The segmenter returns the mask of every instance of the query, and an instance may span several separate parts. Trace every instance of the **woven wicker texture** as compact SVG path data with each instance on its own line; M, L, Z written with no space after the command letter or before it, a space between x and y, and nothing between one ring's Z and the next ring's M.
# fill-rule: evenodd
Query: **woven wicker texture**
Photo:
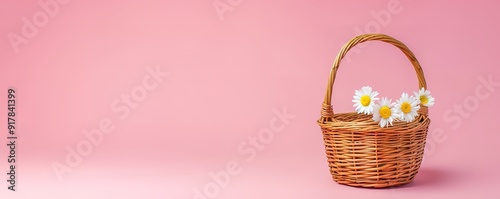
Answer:
M372 116L355 113L334 113L331 104L331 96L336 74L341 60L351 48L360 43L368 41L377 40L391 44L399 48L408 58L415 69L419 84L419 88L426 88L424 74L419 63L412 52L401 42L389 36L381 34L366 34L355 37L343 46L336 58L331 71L321 112L321 118L317 121L322 130L328 163L332 177L336 182L350 186L380 188L402 185L411 182L419 170L423 155L429 122L427 107L421 106L418 117L412 122L395 122L393 126L382 128L372 120Z

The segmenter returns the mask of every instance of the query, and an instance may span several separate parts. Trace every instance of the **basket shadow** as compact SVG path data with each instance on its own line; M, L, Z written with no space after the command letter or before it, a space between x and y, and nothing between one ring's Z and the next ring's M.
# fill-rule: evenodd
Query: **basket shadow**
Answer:
M411 183L404 185L396 187L392 187L395 189L417 187L433 187L442 186L447 184L451 181L455 181L458 176L457 174L448 170L437 168L420 168L420 169L414 180Z

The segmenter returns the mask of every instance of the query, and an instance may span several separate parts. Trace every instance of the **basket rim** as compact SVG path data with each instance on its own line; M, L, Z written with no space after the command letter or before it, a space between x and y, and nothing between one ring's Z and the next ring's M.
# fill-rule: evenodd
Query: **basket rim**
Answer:
M341 120L335 119L331 121L321 121L321 119L317 120L318 125L322 128L331 129L342 129L347 131L366 132L384 132L405 133L412 132L418 129L428 127L431 121L428 115L424 115L420 114L415 120L411 122L397 121L393 122L393 126L384 127L380 127L378 123L372 120L364 121L351 121ZM338 116L359 114L355 112L345 112L343 113L337 113L333 114L333 118ZM369 117L368 115L361 117Z

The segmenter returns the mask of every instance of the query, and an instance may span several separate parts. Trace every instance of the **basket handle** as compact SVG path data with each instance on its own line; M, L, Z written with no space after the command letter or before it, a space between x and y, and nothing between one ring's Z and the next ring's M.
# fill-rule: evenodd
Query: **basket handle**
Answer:
M398 40L394 38L384 34L364 34L355 37L345 44L340 51L337 56L332 67L329 78L325 96L321 113L321 117L319 122L325 123L323 122L333 121L333 109L331 105L332 88L334 84L337 71L339 67L341 61L350 49L356 45L368 41L377 40L385 42L393 45L399 48L408 58L412 64L416 72L419 83L419 89L422 88L426 89L427 88L425 79L423 71L418 61L413 53L407 46ZM427 115L427 108L422 106L419 112L422 115Z

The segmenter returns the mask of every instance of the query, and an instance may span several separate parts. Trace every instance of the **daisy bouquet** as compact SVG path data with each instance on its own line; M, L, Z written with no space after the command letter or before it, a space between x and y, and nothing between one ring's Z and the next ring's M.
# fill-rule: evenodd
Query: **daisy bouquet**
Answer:
M378 98L379 93L375 91L369 86L365 86L360 89L355 91L353 98L354 105L353 106L358 114L373 115L372 120L378 123L381 128L392 126L394 121L411 122L417 118L420 106L432 107L436 101L429 90L422 88L411 96L406 93L402 93L401 97L393 103L391 99L384 97L381 99Z

